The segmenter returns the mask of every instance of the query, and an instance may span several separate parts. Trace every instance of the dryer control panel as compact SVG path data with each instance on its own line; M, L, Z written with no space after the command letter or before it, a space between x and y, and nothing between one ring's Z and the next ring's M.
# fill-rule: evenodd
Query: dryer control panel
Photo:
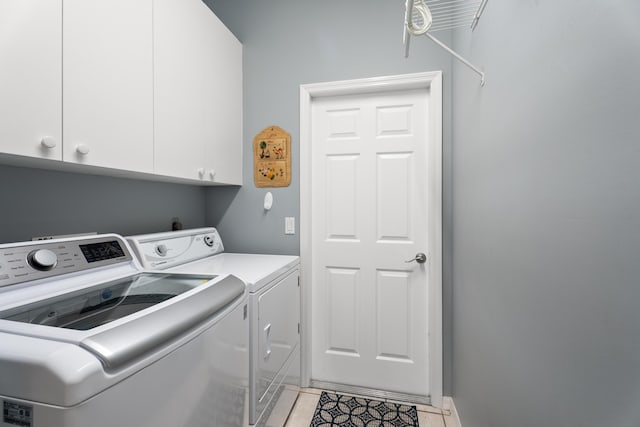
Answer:
M224 251L224 247L219 234L214 227L186 230L126 237L132 247L140 262L145 268L154 269L165 269L214 255Z
M81 271L122 262L130 262L132 257L123 238L116 235L101 235L89 237L8 244L0 245L0 288L6 286L68 273Z

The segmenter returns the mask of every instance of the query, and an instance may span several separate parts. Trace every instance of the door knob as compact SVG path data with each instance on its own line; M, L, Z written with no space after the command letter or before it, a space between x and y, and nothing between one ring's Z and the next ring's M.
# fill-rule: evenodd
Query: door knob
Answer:
M405 263L409 263L415 261L420 264L426 263L427 257L424 253L417 253L415 257L412 259L405 261Z

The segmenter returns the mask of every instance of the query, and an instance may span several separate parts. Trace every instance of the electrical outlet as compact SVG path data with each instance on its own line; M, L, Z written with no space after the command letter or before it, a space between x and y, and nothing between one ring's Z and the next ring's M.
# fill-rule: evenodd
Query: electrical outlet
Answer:
M295 218L293 217L285 217L285 234L290 235L296 234L295 233Z

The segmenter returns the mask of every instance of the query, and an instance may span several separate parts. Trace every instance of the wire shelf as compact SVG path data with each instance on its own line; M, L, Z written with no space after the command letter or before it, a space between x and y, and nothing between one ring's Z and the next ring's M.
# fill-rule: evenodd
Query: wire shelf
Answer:
M427 0L425 1L431 12L433 22L429 31L434 32L463 27L471 28L474 22L477 22L476 17L484 0Z
M431 34L436 32L450 30L457 28L466 27L474 30L486 6L488 0L406 0L405 11L404 33L405 57L408 57L410 40L410 36L425 35L438 45L450 53L457 59L481 76L481 85L484 85L485 79L484 72L474 66Z

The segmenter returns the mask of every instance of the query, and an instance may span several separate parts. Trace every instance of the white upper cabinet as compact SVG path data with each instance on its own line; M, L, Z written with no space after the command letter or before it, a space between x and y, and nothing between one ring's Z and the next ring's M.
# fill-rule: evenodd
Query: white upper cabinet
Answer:
M62 91L62 0L1 0L0 5L0 151L5 153L58 160L62 160L62 117L61 113Z
M197 179L205 183L242 184L242 48L239 42L201 0L154 0L154 40L155 170L158 174L190 179Z
M213 52L212 59L212 74L207 81L208 89L211 94L211 111L208 116L209 133L213 136L206 143L206 152L208 179L215 182L242 185L242 102L243 98L242 89L242 45L235 37L213 13L209 13L209 37Z
M194 179L202 179L205 173L204 154L207 135L205 131L207 117L205 83L208 76L208 62L205 54L206 28L205 14L207 7L199 0L154 0L154 84L155 98L154 106L155 128L155 169L158 174Z
M54 159L63 162L43 162L30 160L25 164L66 168L70 170L212 185L242 183L242 45L201 0L0 0L0 155L0 161L25 165L24 159L37 158Z
M152 0L64 0L63 51L64 128L64 161L141 172L153 173L153 43Z

